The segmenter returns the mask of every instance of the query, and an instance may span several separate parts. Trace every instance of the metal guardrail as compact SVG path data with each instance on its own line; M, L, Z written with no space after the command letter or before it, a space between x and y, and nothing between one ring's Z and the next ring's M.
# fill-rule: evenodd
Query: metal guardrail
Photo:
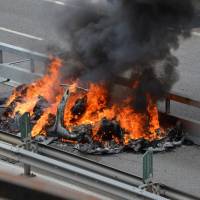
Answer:
M35 61L47 62L49 57L45 54L40 53L32 51L29 50L24 48L0 42L0 76L3 78L8 78L11 80L5 84L8 84L6 85L15 86L19 85L23 82L24 83L28 83L33 81L39 78L43 75L35 72ZM7 63L5 63L3 58L4 56L4 52L7 52L21 57L22 59ZM24 63L26 62L30 62L30 69L25 69L15 65L18 64Z
M175 93L171 94L173 93L167 95L169 96L166 97L165 106L165 110L166 114L169 114L170 112L170 102L173 101L174 101L188 105L198 108L200 108L200 101L194 100L188 97L184 96L181 95L176 93L175 95Z
M16 147L7 143L0 142L0 150L1 154L11 158L19 162L36 167L49 173L50 174L54 174L67 180L82 186L89 187L89 189L98 193L101 191L101 194L106 194L114 199L125 199L129 200L136 199L147 199L156 200L154 199L161 200L168 200L165 198L157 195L143 190L135 187L131 185L124 182L113 179L106 176L100 172L94 172L90 170L85 169L79 166L61 162L57 160L28 151L22 148Z
M31 72L35 72L35 69L34 60L46 61L48 60L48 56L44 54L32 51L29 50L21 47L19 47L5 43L0 42L0 63L3 63L3 53L4 51L7 52L17 55L21 56L22 57L27 59L19 61L21 62L30 61L31 67Z
M177 93L170 93L166 96L165 105L165 113L168 114L170 113L170 102L173 101L181 103L188 105L193 106L197 108L200 108L200 101L194 100L190 98ZM128 78L120 77L116 77L116 83L120 85L124 85L125 86L130 87L132 83Z
M71 152L67 152L61 149L40 143L37 143L37 152L40 154L59 161L77 166L90 171L100 173L109 178L114 179L118 181L121 181L129 185L136 187L138 187L143 184L142 178L126 172L121 171L117 169L102 164L94 161L85 157L80 156L72 153ZM160 193L164 196L171 199L182 200L198 200L199 198L190 194L185 193L184 191L180 191L170 187L163 184L161 184L160 187ZM19 136L14 135L0 131L0 140L10 144L16 145L20 145L22 143Z
M79 166L81 166L86 169L90 169L92 171L98 171L104 174L108 177L117 179L117 180L126 182L126 183L136 187L141 184L142 184L142 180L141 178L136 176L119 170L96 162L90 159L74 154L70 152L67 152L56 147L52 147L52 146L41 143L37 143L37 152L42 155L48 156L49 157L60 160L60 161L78 165ZM23 143L22 142L19 136L18 136L1 131L0 132L0 141L3 141L10 144L16 145L20 145Z
M17 83L12 85L14 86L18 86L16 85L22 84L22 79L23 81L23 83L28 83L33 81L43 76L42 75L42 74L30 72L28 69L25 69L14 65L4 64L0 64L0 76L5 78L9 78L10 80L10 82L14 82ZM8 84L9 84L9 82L5 83Z

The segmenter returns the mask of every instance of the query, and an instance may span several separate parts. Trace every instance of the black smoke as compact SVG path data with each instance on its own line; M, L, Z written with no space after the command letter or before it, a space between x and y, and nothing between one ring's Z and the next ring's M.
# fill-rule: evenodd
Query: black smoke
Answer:
M134 106L139 109L145 108L146 102L146 94L150 94L156 100L161 99L171 88L174 83L178 78L175 67L179 64L177 58L172 55L171 50L178 48L180 36L186 38L190 36L190 23L193 17L193 6L190 0L99 0L95 2L91 0L83 0L70 3L77 6L68 8L62 16L64 20L64 24L62 24L62 31L70 47L70 53L71 67L67 74L78 77L81 81L95 81L99 82L104 81L110 86L112 86L117 76L121 76L125 71L130 70L132 81L139 80L139 86L134 92L135 99ZM126 98L126 93L122 95Z

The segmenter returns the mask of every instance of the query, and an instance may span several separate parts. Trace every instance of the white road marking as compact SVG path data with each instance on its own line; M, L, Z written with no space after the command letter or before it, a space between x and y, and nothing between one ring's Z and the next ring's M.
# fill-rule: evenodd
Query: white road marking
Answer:
M70 2L72 1L65 0L65 2L58 0L42 0L42 1L56 4L62 6L68 6L80 9L85 9L81 7L72 3Z
M3 31L11 33L25 37L32 39L38 40L41 41L44 39L39 37L38 37L24 33L20 32L5 28L6 27L0 27L0 31Z
M194 32L196 31L192 32L192 35L197 36L199 36L200 38L200 33L198 32Z
M48 2L53 3L64 6L66 4L64 2L57 0L42 0Z

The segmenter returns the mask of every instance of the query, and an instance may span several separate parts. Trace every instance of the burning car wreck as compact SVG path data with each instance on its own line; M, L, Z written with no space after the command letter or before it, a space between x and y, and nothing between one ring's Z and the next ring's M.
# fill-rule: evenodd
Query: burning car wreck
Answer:
M182 128L175 127L166 129L162 128L159 123L158 109L155 102L148 96L148 103L145 112L137 112L130 104L130 100L126 100L119 105L115 103L109 105L108 96L109 94L104 84L90 83L88 90L78 86L77 81L65 88L60 83L57 78L51 79L55 74L55 69L59 70L62 61L57 58L52 60L48 74L42 78L29 85L22 85L16 88L6 102L6 105L1 115L0 129L6 131L17 134L19 131L19 117L25 112L29 112L32 129L32 136L37 140L45 140L45 138L51 137L62 142L73 144L75 149L85 153L96 154L107 154L118 153L122 151L131 150L135 152L141 152L151 148L153 151L163 151L174 147L181 144L184 139L184 133ZM47 80L54 82L48 85L47 92L41 93L42 88L38 87ZM51 96L49 91L56 91L56 96Z
M71 48L66 57L64 53L62 58L53 57L48 68L48 72L41 79L29 84L18 86L6 101L4 110L0 117L0 129L13 133L19 133L19 118L26 112L30 113L32 129L32 137L36 139L41 136L45 137L52 137L62 142L73 144L75 148L82 152L93 154L117 153L127 150L138 152L144 151L150 148L155 151L164 151L181 144L184 140L184 132L180 125L165 127L160 126L157 101L162 100L177 79L176 67L178 63L177 58L171 54L171 49L176 49L179 44L179 37L188 38L190 34L189 24L193 15L192 3L188 0L173 0L165 1L159 0L147 1L109 0L104 2L109 9L105 9L103 13L96 12L98 3L82 3L87 9L68 11L65 20L67 24L62 30L68 33L68 37ZM128 72L131 84L129 88L123 89L116 88L116 78Z

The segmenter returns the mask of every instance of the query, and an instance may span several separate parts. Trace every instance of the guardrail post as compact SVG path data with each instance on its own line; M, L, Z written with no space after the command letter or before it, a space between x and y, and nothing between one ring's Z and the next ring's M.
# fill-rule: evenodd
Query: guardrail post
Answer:
M31 166L26 164L24 164L24 174L23 175L25 176L32 177L31 168Z
M0 50L0 62L2 65L3 61L3 52L4 51Z
M152 193L159 195L160 195L160 184L158 183L154 183L153 180L153 152L152 150L148 150L143 156L143 184L139 186L140 189L145 190Z
M153 151L150 150L146 152L143 156L143 182L147 184L152 181L153 175Z
M170 98L168 96L165 101L165 113L168 114L170 113Z
M21 117L19 121L19 123L21 134L21 139L23 140L24 144L24 149L29 151L31 148L31 128L30 119L30 115L27 111L26 113L24 113ZM23 175L31 177L34 176L31 172L31 166L27 164L24 164L24 173Z
M31 168L30 165L24 164L24 175L27 176L32 176L31 172Z

